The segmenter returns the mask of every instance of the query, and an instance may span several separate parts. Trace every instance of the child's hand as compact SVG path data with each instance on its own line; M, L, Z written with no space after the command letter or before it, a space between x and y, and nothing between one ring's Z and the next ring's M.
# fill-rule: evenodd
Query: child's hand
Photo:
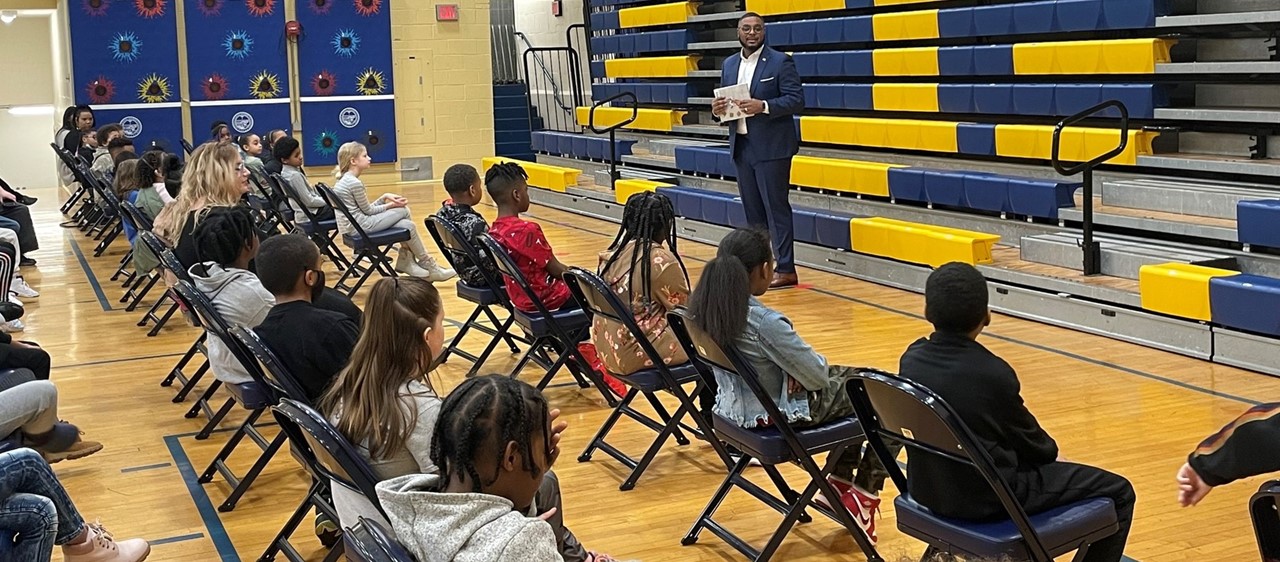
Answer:
M553 507L548 510L548 511L538 515L537 518L543 521L547 521L553 517L557 512L559 508Z
M568 428L568 421L557 421L562 411L558 409L552 409L549 413L549 422L551 426L551 452L550 465L554 465L561 451L559 445L563 432Z
M805 391L805 388L797 381L793 377L787 376L788 392L791 394L796 394Z

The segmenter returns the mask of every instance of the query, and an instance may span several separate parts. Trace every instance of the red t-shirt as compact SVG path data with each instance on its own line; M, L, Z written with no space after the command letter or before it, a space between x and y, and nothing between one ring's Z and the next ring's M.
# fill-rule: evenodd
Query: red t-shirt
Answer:
M488 231L511 256L535 293L539 296L546 308L551 311L557 310L571 298L571 294L564 280L553 276L547 270L547 265L555 256L538 223L524 220L517 216L496 218ZM525 312L534 312L536 308L523 290L513 282L507 282L506 287L510 298L515 307Z

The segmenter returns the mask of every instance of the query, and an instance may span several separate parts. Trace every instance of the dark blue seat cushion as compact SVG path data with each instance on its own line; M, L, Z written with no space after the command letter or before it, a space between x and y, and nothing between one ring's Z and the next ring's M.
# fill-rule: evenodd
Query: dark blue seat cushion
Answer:
M1209 287L1210 302L1213 322L1226 326L1243 330L1275 336L1280 336L1280 315L1276 315L1276 310L1280 310L1280 279L1247 274L1224 277L1217 277L1210 280Z
M331 220L311 221L298 223L299 227L309 236L313 235L317 232L329 232L337 229L337 224L335 219L329 219Z
M498 297L487 287L475 287L460 280L455 283L457 295L463 299L481 305L494 305L499 303Z
M615 375L622 381L627 384L638 388L643 391L650 392L666 389L667 385L663 381L659 368L650 368L638 371L629 375ZM694 381L699 377L698 372L692 363L684 363L684 364L668 367L676 381L681 384Z
M357 233L343 234L343 240L346 245L356 249L369 249L373 247L379 247L406 241L411 239L411 232L405 228L393 227L381 231L370 233L367 240Z
M1280 229L1274 228L1280 218L1280 200L1262 200L1248 201L1242 200L1237 203L1237 221L1238 241L1245 243L1280 248Z
M714 430L722 439L766 464L776 464L793 460L793 455L781 433L775 426L752 429L743 428L726 418L716 415L713 424ZM819 426L803 428L794 428L802 446L811 454L830 450L841 443L855 439L862 440L864 433L857 418L850 417Z
M518 309L514 311L516 324L534 337L546 336L551 334L550 325L547 318L536 312L525 312ZM581 309L576 308L568 311L552 311L551 316L560 324L561 328L567 331L571 331L586 327L590 323L587 317Z
M1027 559L1025 542L1011 519L977 522L943 517L933 514L929 509L917 503L906 493L897 497L894 502L898 526L902 532L933 545L948 545L953 552L963 552L978 556L996 558L1007 556L1014 559ZM1075 549L1084 537L1102 538L1117 530L1117 518L1112 500L1105 498L1094 498L1059 507L1029 516L1030 522L1051 554L1055 555Z
M253 409L269 407L276 404L275 398L268 388L256 382L247 382L236 384L226 384L224 385L242 406L247 409Z

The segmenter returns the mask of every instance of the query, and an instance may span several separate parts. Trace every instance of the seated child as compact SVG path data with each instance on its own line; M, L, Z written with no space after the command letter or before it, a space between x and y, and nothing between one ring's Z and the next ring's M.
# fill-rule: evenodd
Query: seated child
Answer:
M96 144L91 169L105 175L112 172L114 163L109 146L112 141L123 136L123 128L118 124L109 124L99 129L96 134Z
M955 262L938 267L928 278L925 289L925 317L935 327L932 334L911 344L900 359L900 375L932 390L955 411L986 449L1024 509L1031 515L1089 498L1104 497L1113 499L1120 529L1114 534L1091 545L1083 561L1114 562L1121 560L1132 520L1136 496L1130 483L1123 477L1095 467L1061 461L1057 445L1027 409L1020 394L1020 384L1013 368L976 340L990 321L986 280L972 265ZM909 450L907 474L913 499L941 516L977 520L1000 518L1006 513L984 478L975 471L923 451Z
M132 140L122 136L120 136L108 142L107 148L113 164L112 172L116 170L121 162L128 159L138 158L137 157Z
M262 243L258 255L259 263L271 265L259 267L257 274L264 288L274 296L275 304L265 318L254 330L274 352L307 394L306 398L312 403L316 403L332 381L346 365L359 335L360 327L356 320L340 313L319 308L313 304L323 293L325 288L323 266L319 250L310 239L299 233L273 236Z
M53 382L48 380L37 380L29 370L20 369L5 380L0 388L0 439L20 432L22 446L34 448L46 462L51 463L82 458L100 451L104 447L100 442L82 440L80 428L58 418L58 391Z
M82 132L82 140L77 152L78 155L84 163L91 165L95 159L96 155L96 150L98 146L96 130L91 128Z
M409 213L407 198L388 193L371 202L368 197L366 187L358 177L372 165L367 149L358 142L349 142L340 146L335 174L338 179L333 188L333 192L363 229L371 234L394 227L407 229L410 233L410 239L400 244L395 267L396 271L410 276L424 278L432 282L449 280L457 274L451 269L440 266L428 252ZM347 234L355 232L355 228L349 224L346 215L339 213L336 217L339 230Z
M263 147L259 135L251 133L247 133L237 137L237 143L242 153L244 164L256 173L261 174L265 174L263 162L259 156L263 152Z
M561 276L569 267L559 261L538 224L521 218L520 214L528 211L530 204L526 174L519 164L508 162L493 165L486 173L485 186L498 209L498 217L490 228L490 234L510 255L534 291L548 310L555 311L563 307L578 308ZM532 312L538 309L521 288L514 283L507 283L506 288L513 305L523 311Z
M376 476L382 481L409 474L439 475L440 467L433 461L432 452L437 426L442 420L442 402L427 375L434 367L443 347L443 305L439 292L427 281L411 278L378 280L369 296L366 321L348 367L339 375L321 401L321 407L334 421L336 427L368 458ZM353 525L359 516L379 520L377 512L364 497L338 486L333 486L336 507L344 527ZM579 561L589 558L572 533L563 527L562 519L556 518L552 522L560 548L566 560ZM539 505L558 508L559 489L556 481L549 479L538 493Z
M453 224L469 242L476 246L475 237L486 233L489 227L486 221L473 207L482 201L482 188L481 179L474 167L464 164L455 164L446 171L443 178L443 184L451 199L443 204L436 216ZM471 263L465 254L454 253L452 261L462 267L458 274L465 283L474 287L482 287L486 285L485 275L480 268L487 270L492 279L502 279L491 259L482 260L480 264ZM485 255L482 247L477 246L482 255Z
M303 163L303 156L299 141L291 137L283 137L275 143L273 150L281 167L280 177L283 181L283 187L290 191L289 205L294 211L295 222L308 222L309 218L299 205L300 201L319 220L332 220L334 216L334 209L328 205L319 192L308 180L302 169Z
M855 368L831 365L796 333L790 320L755 297L766 294L773 278L773 257L768 233L759 230L737 229L722 239L715 257L707 263L688 303L695 323L720 345L736 347L755 369L763 386L792 424L798 427L811 427L851 416L854 412L845 384L857 372ZM877 540L875 522L881 500L878 496L888 475L871 449L859 458L860 446L849 446L835 464L829 483L841 494L840 500L874 545ZM723 419L746 428L764 427L771 424L766 411L740 376L716 369L718 391L713 412ZM895 453L901 448L890 443Z
M195 227L193 238L200 263L191 266L189 272L197 289L209 298L217 312L232 326L256 327L264 320L274 304L274 298L263 286L256 275L249 270L249 263L256 255L259 248L259 241L250 210L246 206L212 207ZM210 334L207 343L209 362L215 376L225 384L242 384L253 380L250 374L221 339Z
M544 502L548 486L556 484L550 469L559 455L560 434L568 423L555 421L560 411L550 409L544 397L528 383L497 374L466 379L436 409L438 419L433 430L429 462L439 470L421 474L409 474L378 483L376 492L398 538L420 562L440 562L456 560L587 561L603 562L613 559L603 554L585 553L562 524L560 505Z

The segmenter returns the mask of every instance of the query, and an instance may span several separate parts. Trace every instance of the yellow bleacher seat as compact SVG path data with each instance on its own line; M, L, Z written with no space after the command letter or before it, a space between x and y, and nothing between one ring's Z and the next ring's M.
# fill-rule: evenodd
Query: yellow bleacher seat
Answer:
M1033 43L1015 44L1013 48L1014 73L1018 75L1066 74L1073 75L1118 74L1151 74L1155 72L1156 64L1170 62L1170 49L1177 41L1161 39L1123 39Z
M680 56L625 58L610 59L605 62L607 78L659 77L687 77L690 71L697 70L700 57L695 55Z
M996 235L877 217L851 219L850 226L852 249L858 252L936 267L949 262L957 261L974 265L992 262L992 246L1001 238Z
M669 109L642 108L636 111L636 120L623 128L629 129L661 131L672 131L673 126L681 124L686 112ZM595 128L602 130L606 127L622 122L631 117L633 109L618 107L598 107L595 112L594 123ZM577 122L582 126L587 126L589 121L590 107L577 107L576 112Z
M939 121L869 118L821 117L801 117L801 139L805 141L849 145L940 152L957 152L957 122Z
M1236 271L1194 265L1183 263L1167 263L1141 266L1139 274L1141 305L1144 309L1180 317L1206 321L1211 321L1210 290L1209 286L1211 278L1239 275Z
M872 52L874 76L935 76L939 75L938 56L938 47L917 47L919 48L876 49Z
M930 3L940 1L938 0L874 0L874 6L884 6L897 5L921 3Z
M618 204L625 204L631 196L641 192L654 191L660 187L674 187L672 184L642 179L619 179L614 184L615 199Z
M482 161L482 174L488 171L494 164L512 162L519 164L528 175L528 186L537 187L563 193L571 186L576 186L581 170L556 166L501 157L484 157Z
M818 188L842 192L888 197L888 170L900 166L892 164L805 156L798 156L792 158L791 175L791 183L798 186Z
M672 3L626 8L618 11L619 25L623 28L633 28L684 23L688 20L689 16L697 15L699 3L695 2L678 2Z
M875 14L872 19L873 27L873 36L876 41L920 39L934 39L939 38L938 9L884 14Z
M996 154L1000 156L1042 159L1051 159L1053 126L1043 125L996 125ZM1118 144L1119 135L1116 129L1071 127L1064 130L1061 137L1061 158L1066 161L1078 162L1085 161L1105 153ZM1107 163L1115 164L1136 165L1138 156L1153 154L1153 141L1160 133L1153 131L1129 130L1126 149Z
M846 5L844 0L747 0L746 10L757 13L763 16L783 14L818 12L840 10L844 10Z
M873 85L873 108L878 111L902 111L939 112L938 89L938 84L898 84L878 83Z

